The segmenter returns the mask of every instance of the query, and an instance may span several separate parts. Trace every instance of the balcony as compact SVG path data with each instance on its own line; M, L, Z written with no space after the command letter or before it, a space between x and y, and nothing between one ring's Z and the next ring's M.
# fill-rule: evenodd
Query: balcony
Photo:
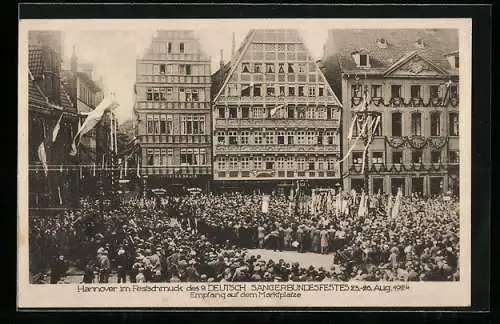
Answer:
M338 104L334 98L322 97L311 97L301 96L303 97L295 96L294 97L288 96L265 96L261 97L247 96L241 96L232 96L220 97L215 104L229 105L250 104L254 105L257 104L288 104L295 105L299 104L304 105L322 105L337 106Z
M207 144L211 143L211 135L138 135L139 142L142 144Z
M339 153L340 145L216 145L214 149L214 154L237 153L305 153L315 153L320 154L335 153Z
M200 165L198 166L195 165L191 166L141 166L141 174L144 175L152 176L156 175L161 176L167 176L175 178L188 178L198 176L209 176L212 174L211 165Z
M327 119L283 119L274 118L270 119L215 119L215 128L247 128L256 127L263 128L261 127L270 128L339 128L340 124L339 119L325 120Z

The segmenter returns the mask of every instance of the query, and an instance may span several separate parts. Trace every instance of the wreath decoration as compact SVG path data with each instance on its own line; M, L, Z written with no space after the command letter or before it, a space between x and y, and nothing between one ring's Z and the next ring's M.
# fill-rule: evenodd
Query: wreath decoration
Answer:
M423 136L415 135L417 136L412 136L408 137L407 142L411 148L416 149L422 149L427 145L427 141L425 137Z
M387 136L385 137L386 141L391 148L399 148L405 145L407 140L406 137L401 137L395 136L387 137Z
M435 150L440 150L446 145L448 141L448 137L432 137L428 139L428 143L434 151Z

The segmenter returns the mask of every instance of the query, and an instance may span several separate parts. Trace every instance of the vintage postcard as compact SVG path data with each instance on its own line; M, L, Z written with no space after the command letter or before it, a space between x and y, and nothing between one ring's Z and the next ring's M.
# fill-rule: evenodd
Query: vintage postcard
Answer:
M18 308L231 307L368 307L380 306L435 307L470 306L471 92L472 23L470 19L338 19L48 20L19 21Z

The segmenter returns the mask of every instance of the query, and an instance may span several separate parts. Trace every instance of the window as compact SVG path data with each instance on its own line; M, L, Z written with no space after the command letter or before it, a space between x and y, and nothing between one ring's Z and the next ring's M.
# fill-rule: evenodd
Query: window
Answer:
M441 161L441 151L431 151L431 163L440 163Z
M395 164L399 164L403 163L403 155L401 151L393 151L392 154L392 163Z
M298 64L298 70L299 68L298 72L301 73L305 73L306 71L306 65L304 64Z
M268 112L267 109L261 106L252 106L251 111L251 118L258 119L266 118L268 116Z
M448 154L448 162L451 163L459 163L459 152L457 151L449 151Z
M454 64L455 68L459 68L459 57L457 54L454 58Z
M280 97L284 97L285 95L285 86L280 86L279 89L279 95Z
M295 96L295 86L289 86L288 91L288 96Z
M416 99L421 98L421 86L419 85L411 85L411 89L410 87L411 93L411 98Z
M292 63L288 63L288 73L294 73L294 64Z
M166 90L166 88L161 88L159 89L160 91L160 101L165 101L166 99L166 94L165 96Z
M450 113L449 118L449 135L452 136L459 136L459 118L458 113Z
M165 74L166 72L166 65L164 64L160 64L160 74Z
M225 109L226 111L225 107L219 107L218 110L219 114L218 114L220 119L225 119Z
M363 153L361 152L353 152L352 154L353 164L362 164L363 162Z
M297 160L297 169L301 171L305 170L305 158L303 157L298 157Z
M286 167L289 171L290 170L294 169L294 165L295 163L294 158L293 156L289 156L288 158L287 156L286 163Z
M325 131L326 142L323 144L328 145L332 145L337 144L336 142L336 138L337 138L335 133L337 132L331 131L327 131L326 133Z
M274 64L268 63L266 65L266 72L269 73L273 73L275 72L275 68Z
M391 97L394 98L401 98L401 85L391 85Z
M259 84L255 84L257 85L254 85L253 90L253 96L256 97L260 97L262 96L261 91L261 86L263 85Z
M255 63L254 66L254 73L261 73L262 71L262 64L260 63Z
M218 131L217 134L217 144L220 145L225 145L225 132L223 131Z
M218 157L218 163L217 161L218 169L221 170L222 170L226 168L226 158L222 156Z
M171 53L172 49L172 43L170 42L168 42L168 47L167 45L168 49L168 53Z
M254 132L254 144L259 145L263 143L263 141L262 132Z
M198 89L191 89L191 95L192 101L197 102L199 101L199 98Z
M154 125L153 134L159 134L160 132L160 116L158 115L154 115L154 122L153 127Z
M179 101L184 102L185 102L187 97L186 98L186 93L184 88L179 88Z
M163 134L167 134L170 132L168 131L167 116L165 115L161 115L160 118L160 133Z
M318 91L318 96L322 97L323 95L324 97L324 90L323 86L319 86Z
M287 141L288 145L293 145L294 143L294 135L293 131L288 131L287 134Z
M237 119L237 107L229 107L229 119Z
M181 164L194 165L205 165L206 163L206 150L204 149L181 149Z
M147 115L147 119L146 128L147 134L154 134L154 120L152 115Z
M279 63L279 69L278 73L282 74L285 73L284 69L284 65L283 63Z
M413 152L412 150L412 163L422 163L422 151L418 150L414 150Z
M316 88L313 86L309 86L309 97L315 97L316 95Z
M440 114L436 112L435 113L431 113L431 136L440 136Z
M288 106L288 113L287 115L289 119L293 119L294 117L294 113L295 109L294 106Z
M147 164L151 166L154 165L154 150L152 149L148 149L147 152Z
M308 170L310 171L314 171L315 169L315 162L314 160L310 160L308 164Z
M279 158L278 156L276 160L277 164L277 168L280 169L285 169L285 157L281 156Z
M300 85L302 86L298 86L298 95L299 97L303 97L304 95L304 86Z
M241 106L242 118L245 119L249 118L249 107L247 106L243 106L242 108Z
M307 107L306 112L306 119L316 119L316 110L314 106L309 106L311 107Z
M148 90L147 88L147 93L146 97L147 101L152 101L153 99L153 94L152 94L153 92L151 88L149 88Z
M302 144L306 144L306 140L305 133L304 131L298 131L297 134L297 144L301 145Z
M253 168L258 170L261 169L262 169L262 157L260 156L257 156L253 157Z
M402 114L400 113L393 113L392 116L392 136L402 136Z
M430 99L435 99L439 97L439 86L435 85L431 85L429 88L430 95Z
M264 132L263 135L264 135L265 143L266 144L270 145L274 144L275 140L275 133L273 132Z
M241 169L249 169L249 164L250 158L248 157L244 157L240 158L240 161Z
M184 53L184 43L181 42L179 45L179 49L180 53Z
M240 144L247 145L245 144L249 144L249 132L247 131L242 131L240 134Z
M368 66L368 55L364 54L361 54L360 57L360 66L363 67Z
M419 136L422 135L421 128L421 114L419 113L412 113L411 116L411 134L415 136Z
M185 65L185 70L184 70L186 75L191 75L191 65Z
M237 132L235 131L231 131L228 133L229 137L229 145L237 145L238 143L237 136Z
M161 150L159 149L155 149L154 152L154 165L161 165Z
M248 97L250 96L250 92L251 86L248 84L244 84L242 85L241 96L244 97Z
M283 131L279 131L277 137L277 144L280 145L284 145L285 143L285 132Z
M359 84L352 84L351 87L351 97L361 97L362 95L362 86Z
M309 131L308 130L306 140L307 138L307 143L308 145L312 145L317 144L316 133L313 131Z
M267 157L266 158L266 162L265 166L266 170L270 170L274 169L274 157L270 156L269 156Z
M267 86L266 91L266 95L269 96L274 96L275 94L275 90L274 86Z
M371 90L371 97L375 98L379 98L382 97L382 86L380 85L372 85Z
M379 120L380 121L376 124L376 128L373 131L373 136L382 136L382 116Z
M372 152L372 163L375 164L382 164L384 163L383 158L383 152Z
M242 72L245 73L249 73L250 71L250 64L248 63L242 63Z
M204 134L205 132L205 117L203 116L182 116L181 119L181 134L184 135L191 135Z

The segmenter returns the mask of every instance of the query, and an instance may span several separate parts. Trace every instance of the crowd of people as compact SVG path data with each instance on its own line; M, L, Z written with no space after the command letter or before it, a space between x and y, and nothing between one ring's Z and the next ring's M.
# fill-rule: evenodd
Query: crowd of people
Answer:
M312 201L324 201L313 208L307 202L297 206L288 196L272 195L264 212L262 194L205 194L145 199L141 198L128 199L115 208L90 199L82 200L82 208L63 212L55 216L30 215L30 269L34 282L42 282L43 274L49 269L51 283L62 282L69 265L84 272L82 282L109 282L111 276L117 276L118 282L289 281L348 281L352 280L375 281L459 281L459 205L456 199L442 196L434 197L401 196L388 202L388 196L379 194L371 196L342 194L342 209L332 207L339 195ZM297 255L307 252L330 255L332 265L327 268L285 260L278 252L275 259L266 259L252 250L258 248L270 249L274 251L296 251ZM367 201L365 213L359 213L359 205L364 196ZM398 213L391 213L390 209L395 208L397 200Z

